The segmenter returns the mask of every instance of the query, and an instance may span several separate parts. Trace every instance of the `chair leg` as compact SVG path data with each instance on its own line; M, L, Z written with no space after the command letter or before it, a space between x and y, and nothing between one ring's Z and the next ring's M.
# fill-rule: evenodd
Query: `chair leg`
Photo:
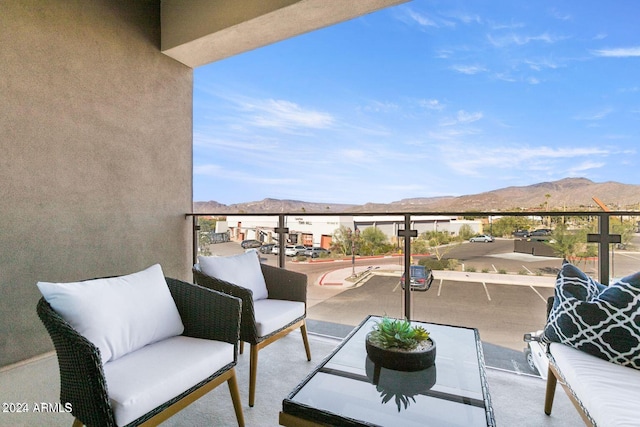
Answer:
M311 361L311 355L310 348L308 340L306 325L306 322L303 320L301 327L300 327L303 340L307 358L308 361Z
M240 395L236 376L234 371L232 375L227 382L230 392L239 427L244 427L244 419L243 415Z
M551 415L552 407L556 389L557 379L554 373L549 366L547 381L546 390L544 411L546 415Z
M239 354L243 354L244 348L244 341L240 341L239 344Z
M249 396L249 406L253 408L255 400L256 383L257 375L258 353L258 345L253 343L250 347L250 373Z

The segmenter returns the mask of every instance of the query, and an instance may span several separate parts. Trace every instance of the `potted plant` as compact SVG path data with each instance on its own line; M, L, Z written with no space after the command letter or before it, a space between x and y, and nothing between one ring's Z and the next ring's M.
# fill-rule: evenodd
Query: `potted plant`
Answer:
M392 319L386 316L375 324L371 332L366 335L366 351L372 362L388 369L403 371L416 371L428 368L435 363L436 351L436 344L427 331L421 326L412 325L407 319Z

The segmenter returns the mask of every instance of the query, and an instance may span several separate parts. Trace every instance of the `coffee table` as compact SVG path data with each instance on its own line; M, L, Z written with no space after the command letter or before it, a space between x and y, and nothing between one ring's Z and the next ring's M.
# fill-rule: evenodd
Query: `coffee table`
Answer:
M283 408L279 416L280 425L292 427L299 426L453 426L495 426L495 422L486 377L482 347L477 329L421 322L411 322L424 326L436 343L437 350L435 366L416 372L401 372L375 366L367 356L365 346L365 336L381 318L377 316L367 316L336 349L283 400Z

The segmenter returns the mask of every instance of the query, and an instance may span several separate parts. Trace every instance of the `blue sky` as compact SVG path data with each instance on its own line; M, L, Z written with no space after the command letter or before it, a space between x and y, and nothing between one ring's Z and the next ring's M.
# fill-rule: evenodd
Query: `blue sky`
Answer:
M406 198L474 194L514 185L521 186L570 177L586 177L596 182L613 181L640 185L640 3L632 0L540 1L500 0L456 1L416 0L195 69L194 78L194 200L231 204L273 198L325 203L386 203Z

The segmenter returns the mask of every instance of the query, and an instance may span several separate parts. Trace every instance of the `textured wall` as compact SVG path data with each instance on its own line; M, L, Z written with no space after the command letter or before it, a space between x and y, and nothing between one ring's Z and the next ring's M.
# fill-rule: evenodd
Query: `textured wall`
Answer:
M34 310L39 296L36 281L66 281L130 273L159 262L168 276L188 279L191 259L190 228L184 214L192 209L192 70L160 53L160 14L158 1L71 0L49 1L0 1L0 367L53 349L49 339Z

